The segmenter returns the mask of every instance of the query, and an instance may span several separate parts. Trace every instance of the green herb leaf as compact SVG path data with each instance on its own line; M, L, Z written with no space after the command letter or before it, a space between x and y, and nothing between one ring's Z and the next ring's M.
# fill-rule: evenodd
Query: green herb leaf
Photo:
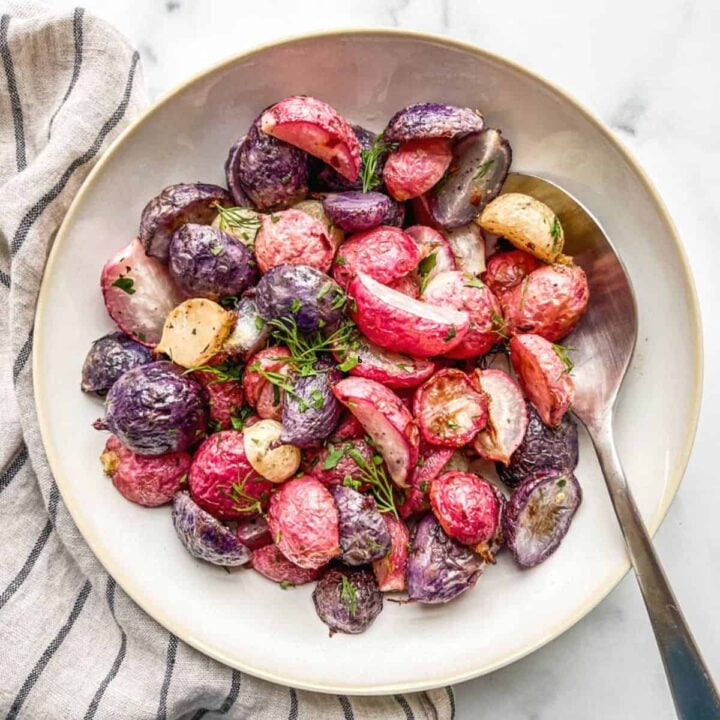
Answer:
M237 309L239 302L239 298L236 296L227 296L220 299L220 304L223 308L233 310Z
M310 396L310 400L312 408L318 410L322 409L324 405L324 398L322 394L319 390L316 389L311 392Z
M564 373L568 374L573 371L575 365L568 352L575 350L575 348L567 347L558 344L552 343L552 347L555 353L563 363L565 367Z
M431 271L436 267L437 259L437 251L434 251L424 258L421 261L418 266L418 273L422 279L421 283L420 294L424 293L430 278L429 276Z
M302 303L299 299L295 298L291 303L290 307L290 311L294 314L295 314L301 309L302 305Z
M484 178L494 163L494 159L491 159L481 164L477 172L473 177L473 180Z
M559 220L556 214L553 218L553 221L550 228L550 234L553 240L553 250L555 250L557 244L561 238L562 234L562 228Z
M341 459L345 456L345 446L337 448L333 448L329 450L328 454L323 463L323 469L328 470L334 469L338 464Z
M397 145L386 142L383 134L381 133L374 138L370 147L366 150L361 148L361 158L360 177L362 184L362 192L366 193L373 189L381 184L382 180L380 176L380 162L382 155L396 148Z
M243 241L248 245L253 246L256 235L261 226L261 222L257 213L250 208L236 207L225 208L216 202L214 206L217 211L219 216L218 228L222 231L229 232Z
M426 492L428 488L428 483L427 481L423 481L419 483L419 488L422 493Z
M349 487L355 490L360 490L358 489L362 486L362 482L353 478L352 476L346 475L343 480L343 484L345 487Z
M121 274L111 285L122 290L126 293L130 295L134 294L136 291L133 286L134 286L134 280Z
M231 425L234 430L243 430L247 420L254 412L253 408L248 405L244 405L236 409L235 413L232 414L230 418Z
M465 274L465 278L464 287L473 287L482 289L486 286L480 279L469 274Z
M352 616L356 615L357 609L357 592L355 587L347 576L343 574L342 579L340 597L341 601L345 604Z
M359 356L350 354L352 355L348 355L342 363L338 365L338 369L342 372L348 372L354 368L359 364Z
M282 185L288 185L290 182L292 178L290 174L286 174L288 175L283 176L280 181Z
M454 325L451 325L446 335L443 340L445 341L443 342L448 342L454 338L455 338L457 334L456 329Z
M274 223L275 223L279 222L280 218L280 216L275 214L271 214L270 217L271 221Z
M563 488L566 486L567 482L565 478L561 478L557 483L558 487Z
M217 256L221 255L224 251L224 247L221 246L221 245L217 245L210 248L210 252L213 256Z
M265 326L265 321L260 315L256 315L255 320L255 326L258 331L261 331Z

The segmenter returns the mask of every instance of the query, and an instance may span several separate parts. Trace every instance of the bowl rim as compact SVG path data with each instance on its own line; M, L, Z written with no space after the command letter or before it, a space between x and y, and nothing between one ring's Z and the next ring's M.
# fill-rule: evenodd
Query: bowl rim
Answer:
M360 36L396 37L434 43L475 55L513 70L559 96L599 130L630 166L654 204L656 211L668 228L670 237L681 262L680 269L687 287L692 319L692 380L691 419L678 460L667 483L659 507L647 527L652 537L664 519L677 493L689 460L698 425L703 383L703 340L701 316L696 289L690 265L676 226L661 197L647 174L624 144L604 123L566 91L535 72L514 61L475 45L439 34L392 28L339 28L284 37L258 45L225 58L197 72L162 95L129 124L102 154L78 190L59 228L44 269L36 308L32 365L35 400L41 436L49 464L68 510L83 538L103 567L144 611L166 629L199 651L229 666L270 682L316 692L356 695L380 695L421 691L462 682L490 673L526 656L563 634L596 607L619 583L632 566L628 558L616 574L576 612L550 628L540 638L486 666L469 668L451 675L439 674L431 679L381 685L328 685L319 680L286 677L259 669L207 644L190 629L158 610L142 588L129 582L122 569L101 552L61 474L55 470L59 465L41 397L48 397L41 390L43 383L39 370L39 359L42 354L42 336L39 330L46 312L48 295L46 277L50 275L85 197L109 161L148 118L190 86L222 69L271 49L321 39Z

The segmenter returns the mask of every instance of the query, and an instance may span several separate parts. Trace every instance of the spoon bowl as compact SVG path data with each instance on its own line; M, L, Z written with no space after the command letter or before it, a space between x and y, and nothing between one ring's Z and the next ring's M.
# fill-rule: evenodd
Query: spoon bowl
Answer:
M616 448L613 433L613 412L620 388L634 353L638 330L637 303L628 274L617 252L599 224L581 203L557 185L534 175L514 173L508 176L502 191L525 193L543 202L553 210L563 226L566 240L564 251L587 273L590 295L588 310L579 326L565 341L573 350L575 393L572 408L574 414L585 426L595 447L606 483L644 599L662 658L678 717L682 720L720 720L720 697L662 568L629 487Z

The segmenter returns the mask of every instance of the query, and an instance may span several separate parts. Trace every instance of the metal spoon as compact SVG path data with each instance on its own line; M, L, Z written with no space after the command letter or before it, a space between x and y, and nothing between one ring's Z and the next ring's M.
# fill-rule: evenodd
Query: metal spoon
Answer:
M634 351L638 329L636 300L627 272L617 253L596 220L578 201L553 183L532 175L513 173L508 176L502 192L522 192L543 201L557 214L564 228L568 251L587 274L590 287L591 302L581 324L568 341L573 348L575 394L573 412L586 428L594 444L612 501L643 596L661 655L678 716L683 720L715 720L720 718L720 697L681 611L654 549L625 477L616 449L613 434L613 408Z

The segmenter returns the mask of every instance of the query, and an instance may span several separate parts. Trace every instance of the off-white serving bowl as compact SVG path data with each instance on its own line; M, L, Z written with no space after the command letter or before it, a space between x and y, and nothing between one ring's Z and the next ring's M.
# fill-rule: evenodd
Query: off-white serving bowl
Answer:
M168 508L147 510L125 501L104 477L97 459L106 437L90 428L103 407L79 391L80 369L90 342L113 327L104 309L98 282L102 263L135 234L143 205L169 183L200 180L224 184L223 165L228 148L261 109L289 94L311 94L329 102L351 121L379 130L394 111L415 101L436 100L482 108L490 125L500 127L513 146L514 168L547 177L576 195L602 223L630 271L639 302L640 326L638 351L621 396L617 424L619 451L649 530L656 531L678 488L692 446L701 389L701 341L698 310L688 265L669 216L646 176L608 130L566 94L524 69L484 51L443 38L403 32L374 30L338 32L293 39L244 53L196 76L154 105L125 132L102 157L77 196L58 235L46 269L35 325L34 370L37 404L46 450L65 503L93 551L122 587L149 614L182 639L211 656L260 677L301 688L357 694L418 690L471 678L508 664L550 641L583 617L618 583L629 567L622 541L591 447L583 436L578 474L585 500L563 545L543 566L522 572L505 556L481 578L475 589L442 608L389 603L366 634L331 637L313 612L310 586L284 591L252 571L232 572L191 559L175 536Z

